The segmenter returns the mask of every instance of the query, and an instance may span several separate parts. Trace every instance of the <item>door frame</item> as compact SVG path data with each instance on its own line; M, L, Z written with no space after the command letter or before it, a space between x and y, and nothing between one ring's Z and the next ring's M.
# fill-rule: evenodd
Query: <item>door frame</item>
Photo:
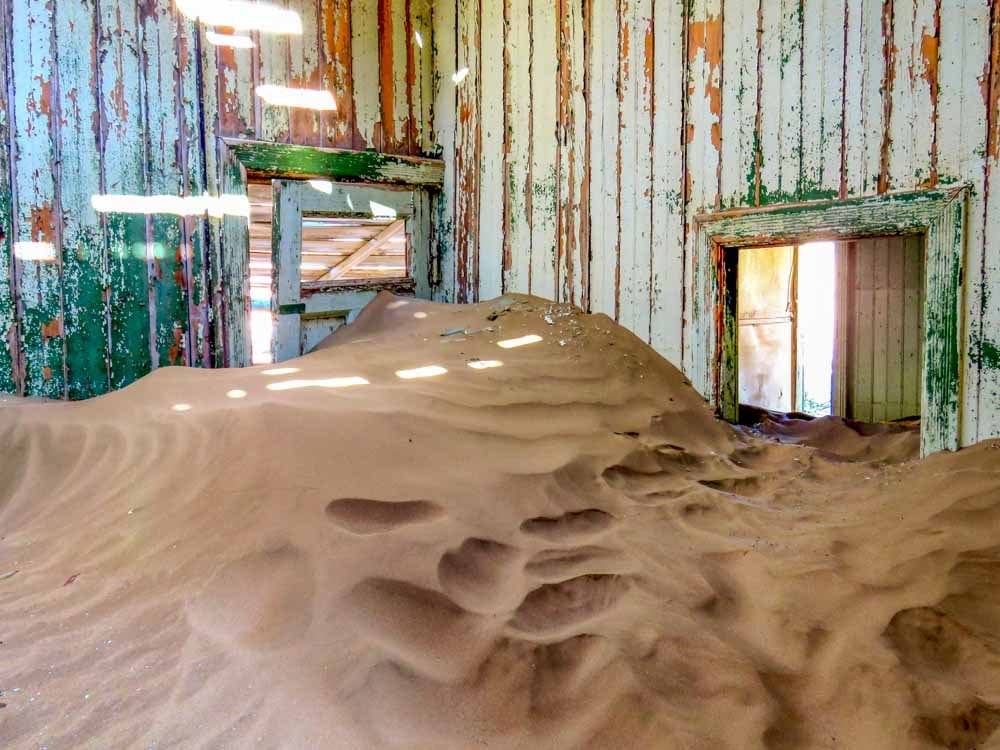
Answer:
M789 204L760 209L741 209L697 215L694 222L695 236L687 375L698 390L730 421L735 421L738 410L738 344L734 253L741 247L845 240L882 235L920 234L925 236L925 320L921 409L921 454L925 455L959 447L962 376L962 297L966 215L969 186L956 184L947 188L896 193L856 199Z
M391 155L372 151L359 151L273 143L246 139L218 138L217 155L220 175L219 192L227 204L246 204L248 182L278 179L322 180L412 188L416 196L416 210L431 232L433 208L444 185L445 163L439 159ZM249 261L249 218L234 210L209 219L208 245L213 319L213 367L245 367L251 364ZM424 268L412 268L418 294L428 292L439 276L436 258L427 258ZM433 254L434 241L428 236L428 246Z

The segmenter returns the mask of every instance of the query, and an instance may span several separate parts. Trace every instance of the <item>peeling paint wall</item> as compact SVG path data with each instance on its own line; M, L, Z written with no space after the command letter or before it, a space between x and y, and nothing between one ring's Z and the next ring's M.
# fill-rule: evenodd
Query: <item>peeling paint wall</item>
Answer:
M692 217L709 210L861 196L960 182L972 185L965 261L962 444L1000 435L1000 105L1000 3L980 0L444 0L435 6L437 95L435 126L453 181L439 214L441 254L455 253L445 266L441 297L465 301L517 290L568 301L611 315L687 370L700 358L699 343L685 336L696 276L710 270L694 268ZM456 84L451 76L467 66L470 71Z
M57 0L0 0L0 277L0 391L58 398L84 398L122 387L155 368L168 365L208 366L219 360L217 322L222 291L212 267L220 238L219 222L166 215L96 214L89 201L94 194L218 195L224 182L219 136L416 155L434 151L432 0L285 0L280 3L300 13L304 34L293 37L253 32L254 49L217 48L207 41L206 28L181 17L171 0ZM265 83L331 90L339 107L332 113L270 106L256 97L256 87ZM49 243L57 249L51 261L15 258L15 243Z

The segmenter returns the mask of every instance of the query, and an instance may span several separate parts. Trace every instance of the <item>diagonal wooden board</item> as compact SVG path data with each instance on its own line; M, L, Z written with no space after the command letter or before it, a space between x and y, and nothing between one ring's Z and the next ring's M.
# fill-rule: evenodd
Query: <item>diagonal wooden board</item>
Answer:
M362 263L370 256L385 245L405 227L405 220L400 219L390 224L380 233L371 239L321 277L319 281L328 281L338 279L348 271Z

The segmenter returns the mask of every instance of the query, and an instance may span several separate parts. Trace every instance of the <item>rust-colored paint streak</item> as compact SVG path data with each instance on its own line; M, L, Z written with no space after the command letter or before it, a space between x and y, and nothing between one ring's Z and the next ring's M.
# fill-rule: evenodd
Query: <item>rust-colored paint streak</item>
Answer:
M322 137L321 132L322 122L320 113L309 109L293 107L289 109L289 129L291 142L302 145L322 145ZM296 76L291 79L291 85L311 89L323 89L321 65L317 64L308 74ZM310 46L315 45L317 50L322 49L321 24L317 23L315 27L316 37L311 41L305 38L302 44ZM318 7L314 12L319 13Z
M47 365L43 367L43 380L47 381L51 380L52 376L52 371L50 366Z
M395 121L395 93L394 70L392 0L379 0L377 14L378 20L380 96L382 133L385 151L398 152L399 145Z
M56 212L50 201L39 205L32 206L30 214L31 232L32 240L38 242L56 242ZM36 166L36 172L43 166Z
M62 318L60 316L40 325L43 341L55 338L60 338L63 334Z
M569 33L566 0L559 0L557 8L558 48L557 107L557 133L558 145L556 153L556 174L560 176L557 180L556 253L556 301L566 301L571 295L570 265L568 261L563 265L567 254L571 220L572 194L563 195L564 180L563 145L572 141L570 133L572 71L569 56L566 49ZM562 274L562 285L558 283ZM572 183L568 189L572 192Z
M937 0L934 17L934 34L923 33L921 40L921 54L924 65L923 77L930 89L931 109L929 114L930 120L929 126L933 133L931 148L931 158L930 173L927 179L921 185L925 187L936 187L938 180L938 148L937 115L939 91L938 67L939 61L939 45L941 0Z
M890 186L889 181L889 161L892 106L892 91L895 77L894 66L897 51L893 43L893 0L884 0L882 22L884 69L882 86L883 106L883 135L880 158L880 167L877 190L880 195L887 192Z
M708 97L711 111L717 118L711 129L711 141L714 147L721 151L721 140L722 88L721 72L723 37L723 20L721 15L701 21L691 22L689 26L690 32L689 63L696 62L699 51L704 51L705 59L709 69L704 92Z
M988 127L987 140L987 154L994 164L1000 161L1000 2L993 2L991 9L991 48L989 58L987 62L988 72L984 70L983 81L983 95L986 106Z
M221 46L216 48L218 75L218 83L219 121L221 134L225 136L236 136L243 135L249 124L242 119L239 112L239 95L234 84L236 77L237 65L235 48ZM119 82L121 79L121 70L119 69Z
M184 364L185 352L185 340L184 333L180 325L175 323L172 331L173 341L168 350L169 365L175 365Z

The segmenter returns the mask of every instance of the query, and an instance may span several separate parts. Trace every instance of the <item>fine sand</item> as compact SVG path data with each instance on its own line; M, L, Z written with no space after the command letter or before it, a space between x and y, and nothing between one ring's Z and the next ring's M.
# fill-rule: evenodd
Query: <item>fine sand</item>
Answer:
M533 748L999 749L1000 736L1000 445L995 442L917 462L912 430L860 428L839 420L768 422L752 431L719 423L677 370L610 320L523 296L457 308L383 295L317 352L281 366L295 372L161 370L123 391L80 404L0 401L0 748ZM433 366L447 370L431 377L402 379L395 373ZM509 349L498 344L531 334L542 340Z

